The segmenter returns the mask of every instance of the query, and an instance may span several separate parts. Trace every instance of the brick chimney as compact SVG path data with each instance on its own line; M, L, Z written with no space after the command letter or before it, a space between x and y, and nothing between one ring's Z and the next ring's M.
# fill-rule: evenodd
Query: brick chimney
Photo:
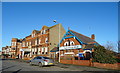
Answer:
M95 35L93 33L91 36L91 39L95 40Z

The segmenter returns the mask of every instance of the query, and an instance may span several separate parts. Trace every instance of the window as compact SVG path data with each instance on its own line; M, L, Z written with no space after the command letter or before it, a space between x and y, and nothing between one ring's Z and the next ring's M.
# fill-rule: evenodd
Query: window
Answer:
M35 45L37 45L37 38L35 41Z
M41 39L39 39L39 45L41 43Z
M41 34L45 34L46 32L46 30L42 30L41 33Z
M43 59L41 57L37 57L37 59Z
M40 54L40 48L38 48L38 54Z
M37 54L37 52L34 53Z
M16 46L16 42L14 42L14 46Z
M27 45L28 47L28 43L27 41Z
M65 41L64 46L67 46L68 44L68 42L66 42Z
M41 51L42 53L43 55L44 53L44 49L43 47Z
M34 32L33 37L35 37L35 33Z
M32 39L34 37L33 33L32 35Z
M43 30L44 35L46 32L46 30Z
M69 40L65 42L64 45L65 46L71 46L76 44L72 41Z
M41 34L44 34L43 30L42 32L41 30Z
M32 33L32 38L35 37L35 33Z
M45 54L47 54L48 50L47 46L45 49Z
M45 43L48 43L48 38L46 38L45 41Z
M44 54L44 52L41 53Z
M14 42L12 42L12 46L14 46Z
M16 42L12 42L12 46L16 46Z
M29 45L31 45L31 42L29 42Z
M74 43L73 41L70 41L70 44L71 46L75 44Z
M50 59L51 58L45 57L42 58L46 59Z
M23 42L22 45L22 47L25 47L25 42Z

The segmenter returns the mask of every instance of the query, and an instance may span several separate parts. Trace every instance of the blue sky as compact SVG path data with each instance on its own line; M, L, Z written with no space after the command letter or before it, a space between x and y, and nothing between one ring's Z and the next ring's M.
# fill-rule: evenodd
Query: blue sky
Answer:
M2 47L8 45L8 47L11 43L11 38L23 38L30 34L31 34L32 30L37 29L35 30L40 30L43 25L50 26L56 25L53 22L53 20L57 20L60 24L61 22L66 31L70 26L70 29L85 35L90 37L92 35L90 34L95 34L96 38L96 41L102 45L106 44L107 41L110 41L115 44L118 40L118 7L117 2L8 2L10 3L6 2L2 4L2 43Z

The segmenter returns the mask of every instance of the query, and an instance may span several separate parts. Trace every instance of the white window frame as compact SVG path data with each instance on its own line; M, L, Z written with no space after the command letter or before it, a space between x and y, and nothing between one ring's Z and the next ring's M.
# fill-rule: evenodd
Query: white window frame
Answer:
M63 46L68 46L69 42L66 41L64 44L65 45ZM67 44L68 45L66 45L66 44Z
M39 45L41 43L41 39L39 39Z
M48 38L45 38L45 43L48 43Z
M30 47L31 45L31 40L29 43Z
M41 48L41 52L44 52L44 48Z
M37 45L37 38L35 41L35 45Z
M22 45L22 47L25 47L25 42L23 42Z
M27 45L28 47L28 43L27 41Z
M74 45L76 44L72 41L70 41L70 44L71 46ZM73 44L72 45L72 43L73 43Z
M48 52L48 48L46 46L45 48L45 52Z
M43 30L43 34L46 34L46 30Z

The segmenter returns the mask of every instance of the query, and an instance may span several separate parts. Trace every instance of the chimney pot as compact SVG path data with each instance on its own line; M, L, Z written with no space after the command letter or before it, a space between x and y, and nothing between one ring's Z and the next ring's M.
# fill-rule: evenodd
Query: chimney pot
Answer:
M95 40L93 39L95 39L95 35L93 33L91 36L91 39Z

